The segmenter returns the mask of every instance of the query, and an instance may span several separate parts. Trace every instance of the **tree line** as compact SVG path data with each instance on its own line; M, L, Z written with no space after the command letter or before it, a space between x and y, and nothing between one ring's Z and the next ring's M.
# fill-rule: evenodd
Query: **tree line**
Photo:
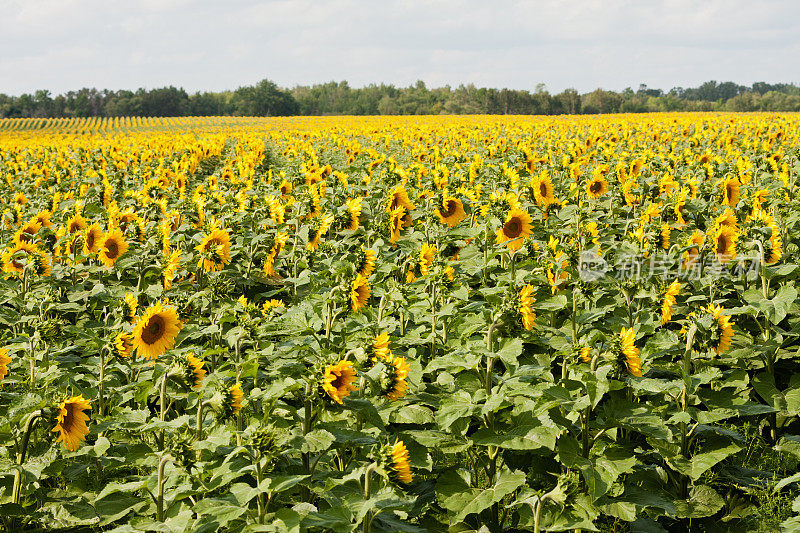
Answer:
M422 80L406 88L384 84L353 88L345 81L294 87L289 89L279 87L266 78L253 86L244 86L232 91L189 93L182 88L172 87L116 91L85 88L53 96L47 89L13 97L0 92L0 118L29 117L198 116L383 115L442 114L562 114L629 113L671 111L800 111L800 87L794 84L757 82L748 87L734 83L710 81L693 88L652 89L643 84L636 90L629 88L618 92L600 89L582 94L571 88L553 95L540 83L532 91L475 87L471 84L453 87L428 88Z

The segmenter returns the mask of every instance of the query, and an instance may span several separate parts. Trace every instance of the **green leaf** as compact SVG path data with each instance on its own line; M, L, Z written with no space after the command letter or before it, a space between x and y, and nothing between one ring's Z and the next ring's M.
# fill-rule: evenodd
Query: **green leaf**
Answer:
M317 453L328 449L335 440L334 435L323 429L318 429L310 432L303 437L303 441L301 445L301 451L305 453Z
M524 484L525 480L525 474L519 471L513 472L506 470L501 472L497 482L491 487L487 489L472 488L458 471L450 469L442 475L436 485L436 492L442 506L454 515L454 522L462 522L469 514L477 514L488 508Z

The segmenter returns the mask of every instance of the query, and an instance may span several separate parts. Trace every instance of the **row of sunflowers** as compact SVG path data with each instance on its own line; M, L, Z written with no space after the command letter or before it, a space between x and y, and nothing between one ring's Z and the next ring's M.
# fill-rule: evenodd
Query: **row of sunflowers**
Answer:
M793 115L666 114L592 117L403 117L256 119L127 119L96 128L69 122L27 128L0 121L0 243L3 275L0 303L0 519L7 530L216 531L660 531L691 527L753 528L752 518L773 492L797 497L800 399L797 242L800 117ZM800 529L800 518L785 509L774 527ZM748 466L754 445L768 461Z

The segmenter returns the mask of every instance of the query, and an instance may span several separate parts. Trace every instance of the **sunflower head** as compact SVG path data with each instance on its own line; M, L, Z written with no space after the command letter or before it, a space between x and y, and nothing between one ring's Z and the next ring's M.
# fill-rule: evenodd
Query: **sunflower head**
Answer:
M589 196L594 199L599 198L607 193L608 189L608 183L602 175L596 175L586 183L586 191Z
M56 425L51 431L60 433L55 442L62 442L65 448L70 451L75 451L79 446L81 441L84 441L89 431L86 423L90 417L83 411L91 409L90 402L80 395L68 398L59 404L57 408Z
M437 209L435 212L441 223L446 225L449 227L453 227L457 225L467 217L461 200L453 196L445 195L441 204L441 208Z
M6 348L0 348L0 381L7 375L8 371L8 365L13 361L9 354L9 350Z
M229 234L225 229L215 228L209 232L195 248L199 252L200 256L198 263L198 268L203 268L207 271L221 271L230 261L231 242Z
M367 278L361 274L357 274L355 278L351 283L350 296L351 310L355 313L359 313L361 309L367 305L371 290Z
M394 444L389 445L385 447L382 454L386 469L390 477L394 482L405 485L410 484L413 478L409 461L410 455L408 450L402 441L396 440Z
M321 388L325 396L340 405L343 404L343 398L349 396L351 392L359 388L354 384L357 378L357 373L351 361L343 360L335 364L326 366L323 373L321 384Z
M526 283L518 293L519 303L518 307L521 320L523 327L527 330L531 330L533 327L535 322L536 316L532 308L534 301L533 295L534 291L534 287Z
M639 350L635 345L635 334L634 330L623 327L620 333L619 340L619 347L618 356L620 361L631 375L638 377L642 377L642 372L641 361L639 355Z
M112 350L115 356L122 358L128 358L132 355L133 349L133 340L131 335L126 332L119 332L115 338Z
M202 383L202 381L206 375L206 372L203 361L199 359L192 352L188 352L180 362L183 381L185 383L193 388L198 388Z
M503 224L497 231L496 236L496 242L499 244L505 242L508 248L513 251L519 250L522 246L524 239L532 234L532 219L527 212L517 208L514 208L509 211Z
M155 359L162 355L165 351L173 346L176 338L182 326L175 308L170 306L166 307L160 302L146 310L144 314L136 323L133 333L133 343L136 350L139 355L149 359Z
M408 389L407 379L409 371L409 366L403 357L390 356L384 362L384 370L381 376L382 390L382 394L390 400L395 401L405 396Z
M244 395L240 383L237 382L232 386L223 390L221 394L221 404L219 408L220 416L220 420L226 420L238 414L242 408L242 403Z

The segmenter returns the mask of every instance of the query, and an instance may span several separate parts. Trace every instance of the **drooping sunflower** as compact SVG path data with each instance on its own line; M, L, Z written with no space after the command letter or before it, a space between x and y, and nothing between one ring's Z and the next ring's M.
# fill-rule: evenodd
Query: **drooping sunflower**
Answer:
M727 225L719 225L712 234L713 238L714 253L718 261L724 264L735 258L736 254L736 242L738 238L738 233L735 228Z
M84 236L84 241L83 254L87 256L97 252L103 233L101 226L97 223L94 223L86 229Z
M523 326L527 330L531 330L533 327L535 322L536 316L532 308L534 301L533 295L534 289L530 284L525 284L519 292L519 306L518 308Z
M310 250L316 250L321 242L321 237L325 235L333 222L334 218L332 215L326 215L317 218L317 223L311 239L306 246Z
M682 267L684 268L692 266L697 260L700 254L700 249L705 241L705 236L701 231L697 230L691 235L686 243L686 247L692 247L683 253L683 263Z
M448 195L443 198L441 208L436 210L435 212L442 224L452 227L456 226L467 217L461 200L455 197Z
M115 356L121 358L129 358L133 352L133 339L131 334L123 331L116 335L112 349Z
M709 304L707 310L713 317L717 324L717 329L712 334L712 340L718 341L714 348L716 354L721 354L729 349L734 333L731 321L730 316L721 314L725 311L722 306Z
M360 218L362 214L362 197L356 197L346 201L347 210L350 217L350 222L347 228L349 230L355 231L359 226Z
M108 268L112 267L120 256L128 250L128 245L121 231L117 229L104 234L99 243L99 247L98 256L102 263Z
M174 345L175 340L182 326L174 307L166 307L160 302L147 309L143 316L139 319L133 331L133 342L138 355L154 360Z
M390 356L390 358L384 361L386 366L384 396L390 400L395 401L405 396L408 389L407 377L410 369L404 358Z
M398 206L391 211L389 221L390 242L395 243L399 240L401 231L404 226L405 208L402 206Z
M171 290L180 262L181 256L181 250L174 250L170 255L165 264L162 272L163 286L164 290Z
M413 478L409 462L410 454L402 441L398 440L393 444L389 446L386 452L386 461L389 473L393 481L405 484L410 484Z
M232 386L224 390L222 394L222 401L220 418L225 420L239 413L242 407L242 402L244 395L240 383L238 382Z
M288 240L288 233L284 232L277 232L273 244L268 253L265 259L263 270L265 274L271 277L278 277L278 274L274 268L277 257L282 250Z
M82 395L71 397L61 402L57 408L56 425L51 431L60 433L55 442L62 442L65 448L70 451L74 451L78 449L80 442L85 440L86 436L89 432L86 422L89 420L89 416L83 412L91 408L89 400L84 399Z
M184 379L187 384L189 384L194 388L198 388L202 383L202 381L206 375L206 372L203 361L199 359L191 352L190 352L185 355L184 362Z
M586 191L589 196L594 199L599 198L608 192L608 183L602 175L599 174L594 176L587 182L586 187Z
M385 361L390 359L392 355L389 345L389 339L388 332L383 332L373 339L372 345L372 356L373 362L380 360Z
M419 257L419 262L420 274L424 276L428 274L435 258L437 251L436 246L428 243L423 243L420 250Z
M526 211L519 209L512 209L508 213L504 223L497 231L496 236L496 242L499 244L505 242L508 248L513 251L519 250L522 246L523 240L532 233L531 226L532 222L532 218Z
M339 404L343 404L343 398L349 396L351 392L359 388L354 384L357 378L357 373L351 361L344 360L332 365L328 365L324 370L321 386L323 391L334 401Z
M0 380L6 376L8 372L8 365L13 361L9 354L9 350L6 348L0 348Z
M404 185L402 183L395 186L389 196L387 203L386 211L390 213L394 211L398 207L403 207L408 212L414 209L414 205L411 201L408 193Z
M371 290L367 278L361 274L357 274L351 285L350 299L351 301L351 308L354 313L359 313L362 308L367 305Z
M356 272L367 278L371 275L375 268L377 256L376 252L371 249L362 249L360 258L357 264Z
M592 359L591 352L591 347L587 346L583 346L585 347L580 347L578 354L581 361L585 363L590 363Z
M34 265L37 274L44 275L49 274L50 266L46 256L37 246L31 243L20 241L2 253L3 272L10 274L21 276L27 265Z
M670 285L665 292L661 308L661 325L665 325L671 320L672 314L672 307L676 302L676 296L679 294L681 286L680 282L676 278Z
M635 332L631 329L623 327L620 334L620 352L626 366L631 375L638 377L642 376L641 362L638 349L635 345Z
M80 232L87 228L87 224L85 218L80 214L77 213L68 219L66 226L68 234L75 234Z
M207 271L221 271L230 261L231 242L229 233L225 229L214 228L211 232L205 235L201 242L194 248L200 253L200 257L197 267L203 268Z
M731 177L724 181L723 186L724 191L722 204L735 208L739 201L740 195L740 187L741 185L737 177Z
M671 228L669 224L665 222L661 225L659 236L660 244L661 248L665 250L669 249L670 243L671 232Z

